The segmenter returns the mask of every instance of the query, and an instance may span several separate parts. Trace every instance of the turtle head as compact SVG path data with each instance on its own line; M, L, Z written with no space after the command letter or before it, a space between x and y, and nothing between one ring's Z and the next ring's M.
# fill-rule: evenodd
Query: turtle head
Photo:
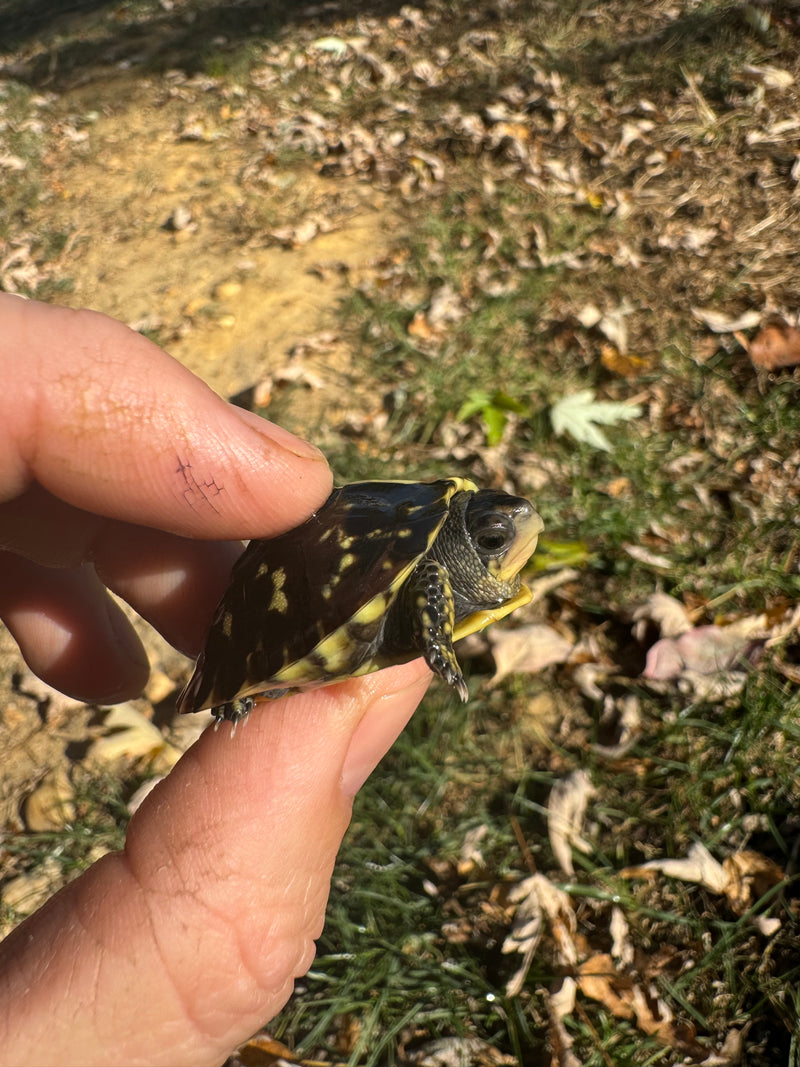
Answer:
M481 628L494 619L501 618L530 599L531 594L521 583L519 573L533 552L544 523L529 501L495 490L460 490L452 498L449 515L429 553L447 569L454 602L457 639Z
M471 496L464 513L466 530L478 557L485 568L496 581L503 583L511 583L534 551L543 525L542 519L527 500L494 490L480 490Z

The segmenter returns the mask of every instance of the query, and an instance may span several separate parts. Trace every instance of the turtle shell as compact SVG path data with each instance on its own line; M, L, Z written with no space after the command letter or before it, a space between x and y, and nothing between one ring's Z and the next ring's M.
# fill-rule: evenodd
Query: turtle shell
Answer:
M177 705L183 713L213 708L244 697L300 689L370 672L397 660L383 659L375 645L385 614L413 569L432 544L447 516L450 500L458 490L478 491L471 481L453 478L426 483L385 481L353 483L334 490L324 505L302 525L272 539L251 541L233 569L230 585L214 616L205 648ZM455 636L464 636L499 615L491 611L483 618L462 621ZM525 601L523 595L507 611Z

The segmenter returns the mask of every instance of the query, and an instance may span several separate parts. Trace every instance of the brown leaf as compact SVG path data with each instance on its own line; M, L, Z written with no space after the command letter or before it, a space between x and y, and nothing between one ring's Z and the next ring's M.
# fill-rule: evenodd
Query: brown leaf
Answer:
M604 344L601 348L601 362L605 369L616 376L628 379L634 378L650 370L653 364L652 358L628 353L621 353L614 345Z
M64 767L57 767L48 773L25 801L24 814L27 828L34 832L46 832L61 829L75 818L74 790Z
M497 629L488 634L496 668L490 684L495 685L510 673L517 671L528 673L535 673L550 665L565 662L572 650L574 644L551 627L543 624L530 624L513 630Z
M235 1059L245 1067L279 1067L279 1065L299 1064L303 1061L298 1060L293 1052L283 1044L266 1033L261 1033L255 1035L237 1049Z
M417 311L414 316L407 329L408 334L413 337L420 340L429 340L437 335L437 331L431 327L424 312L422 311Z
M578 982L580 991L586 996L601 1003L618 1018L635 1019L637 1027L663 1044L695 1058L705 1054L706 1050L696 1042L694 1027L676 1022L666 1001L646 991L629 977L618 972L609 954L598 954L580 964Z
M598 954L580 964L578 983L580 991L586 996L602 1004L617 1018L632 1019L635 1013L630 1001L631 982L617 973L613 960L609 954Z
M755 851L744 850L724 859L722 866L727 879L725 894L736 914L742 914L760 899L768 890L782 881L785 875L783 869L767 857Z
M763 328L749 345L748 353L754 365L759 368L771 371L781 367L800 365L800 331L787 325L772 324Z

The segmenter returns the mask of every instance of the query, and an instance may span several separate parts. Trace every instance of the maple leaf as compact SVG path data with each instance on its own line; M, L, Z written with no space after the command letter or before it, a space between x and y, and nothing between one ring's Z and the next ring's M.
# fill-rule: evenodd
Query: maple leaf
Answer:
M641 416L642 410L640 405L618 402L596 401L593 389L585 389L578 392L564 396L550 407L550 417L554 432L558 436L566 432L576 440L599 450L611 452L613 447L605 435L599 428L599 424L611 425Z

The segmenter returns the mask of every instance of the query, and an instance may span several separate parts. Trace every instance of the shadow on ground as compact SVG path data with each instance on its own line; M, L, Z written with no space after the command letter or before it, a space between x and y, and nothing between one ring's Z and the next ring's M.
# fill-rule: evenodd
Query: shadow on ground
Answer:
M270 40L288 24L316 24L322 33L335 22L360 15L383 17L402 7L402 0L354 0L301 4L278 0L242 0L226 3L206 2L166 5L146 3L124 7L110 0L74 0L68 6L55 0L0 0L0 45L9 57L0 72L37 88L61 91L137 67L150 74L176 68L191 74L206 70L210 59L219 56L221 61L252 41ZM37 46L34 54L25 54L35 41Z

